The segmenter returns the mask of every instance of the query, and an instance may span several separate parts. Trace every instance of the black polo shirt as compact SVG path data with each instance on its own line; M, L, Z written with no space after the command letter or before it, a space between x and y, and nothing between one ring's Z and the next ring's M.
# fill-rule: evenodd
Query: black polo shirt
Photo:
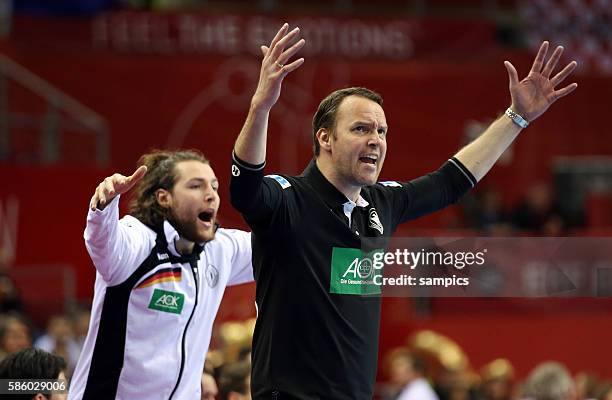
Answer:
M361 188L361 202L353 208L350 224L343 210L348 199L324 177L313 160L300 176L263 175L263 166L252 166L234 157L230 187L231 201L252 229L253 260L258 314L253 341L252 364L252 394L254 399L272 398L275 392L297 399L372 399L377 363L380 310L380 297L374 284L366 284L369 271L349 265L363 249L383 248L399 224L442 208L457 201L477 181L457 159L451 159L437 171L407 183L385 182Z

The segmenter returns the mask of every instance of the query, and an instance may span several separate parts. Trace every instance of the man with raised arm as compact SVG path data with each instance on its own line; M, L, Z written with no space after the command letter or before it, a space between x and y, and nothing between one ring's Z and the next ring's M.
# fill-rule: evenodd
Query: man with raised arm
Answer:
M199 399L203 366L211 337L213 323L226 286L253 281L250 234L239 230L219 228L216 221L219 206L218 181L207 159L197 150L156 151L143 155L135 172L130 176L115 174L104 179L97 187L91 200L84 237L86 247L97 270L90 326L70 387L69 399L165 399ZM119 219L119 197L133 187L136 193L130 205L130 214Z
M434 172L409 182L376 182L386 156L388 126L379 94L364 88L348 88L333 92L322 101L313 119L314 158L300 176L264 175L268 119L270 110L279 98L283 78L303 63L304 59L290 60L304 44L297 28L290 31L285 23L268 47L262 46L263 59L259 81L246 121L234 147L230 192L232 204L239 210L253 231L253 266L257 285L256 296L258 316L253 343L252 395L254 399L372 399L375 378L379 329L380 301L375 287L346 283L347 262L359 256L361 250L384 245L399 224L442 208L455 202L484 176L501 154L527 125L545 112L552 103L574 90L577 84L555 89L577 65L573 62L551 77L563 50L558 46L546 62L548 43L543 42L528 77L520 81L513 65L505 61L510 83L511 107L476 140L464 148Z

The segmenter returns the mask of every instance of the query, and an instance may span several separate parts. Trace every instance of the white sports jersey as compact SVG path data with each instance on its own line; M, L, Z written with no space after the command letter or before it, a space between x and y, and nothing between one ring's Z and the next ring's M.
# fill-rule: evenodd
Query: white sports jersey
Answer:
M214 240L196 247L192 255L182 256L175 248L175 242L179 237L177 231L166 221L161 232L155 232L132 216L126 216L119 221L118 199L116 198L103 210L89 211L84 237L87 249L97 270L89 331L71 383L69 399L196 399L200 400L200 379L211 336L212 326L226 286L253 281L250 233L229 229L218 229Z

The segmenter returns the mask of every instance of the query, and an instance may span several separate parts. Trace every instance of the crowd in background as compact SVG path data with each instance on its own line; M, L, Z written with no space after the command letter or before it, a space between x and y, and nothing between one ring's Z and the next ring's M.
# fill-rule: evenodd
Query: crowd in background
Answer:
M566 366L556 361L541 361L524 379L518 380L510 361L503 358L494 359L477 372L471 367L467 357L460 347L451 339L432 331L419 331L406 340L406 346L389 350L379 367L382 380L377 386L377 398L384 400L517 400L521 399L548 400L612 400L612 379L599 377L587 372L580 372L572 376ZM250 345L255 321L251 319L243 322L225 322L216 329L201 379L203 400L227 399L234 400L250 400ZM69 379L77 360L87 331L89 313L85 307L70 315L57 315L50 318L45 329L38 330L17 310L4 310L0 315L0 370L3 358L34 346L62 357L66 364L65 374Z
M527 188L524 197L513 207L509 207L504 204L502 196L499 190L492 186L480 188L461 201L465 227L486 234L495 235L499 234L508 235L524 233L535 234L543 236L564 236L568 229L572 227L564 213L560 210L551 187L544 182Z
M415 333L407 342L407 346L394 349L387 353L382 367L388 378L387 383L381 388L382 398L386 400L517 400L521 399L542 400L612 400L612 380L599 378L589 372L580 372L572 376L567 367L559 362L547 360L538 363L524 379L518 379L511 362L504 358L497 358L488 363L477 372L471 367L467 357L459 346L449 338L432 331L421 331Z

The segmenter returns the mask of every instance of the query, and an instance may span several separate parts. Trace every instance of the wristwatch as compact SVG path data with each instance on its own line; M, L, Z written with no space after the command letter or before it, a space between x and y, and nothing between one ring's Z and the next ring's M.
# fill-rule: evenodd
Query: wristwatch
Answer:
M520 115L515 112L509 107L505 112L506 115L515 123L522 128L524 128L528 127L529 123L529 122Z

